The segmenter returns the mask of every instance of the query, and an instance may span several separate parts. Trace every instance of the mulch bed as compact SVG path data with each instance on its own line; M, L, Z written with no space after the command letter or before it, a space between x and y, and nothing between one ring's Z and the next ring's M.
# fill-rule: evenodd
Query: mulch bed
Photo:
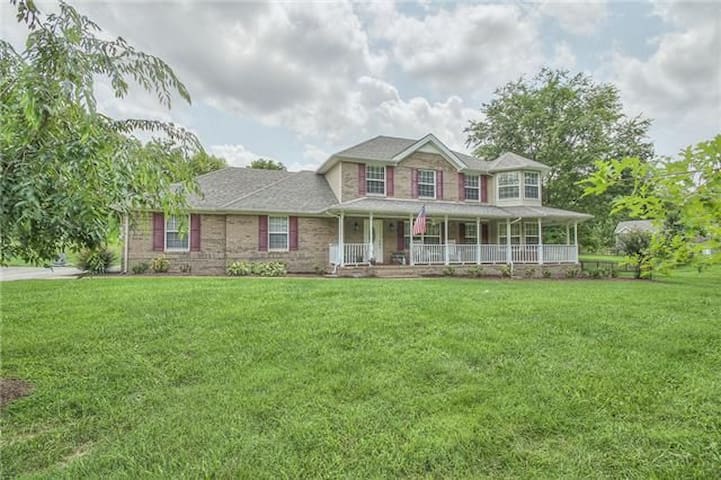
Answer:
M34 387L31 383L22 380L16 379L0 378L0 408L2 408L19 398L29 395L32 391Z

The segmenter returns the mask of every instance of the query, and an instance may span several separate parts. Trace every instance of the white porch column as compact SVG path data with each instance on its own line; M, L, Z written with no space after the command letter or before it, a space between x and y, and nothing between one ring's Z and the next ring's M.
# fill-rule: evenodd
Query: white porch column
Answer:
M447 265L449 264L449 257L448 234L448 217L446 214L444 217L444 239L445 243L444 254L444 264Z
M368 252L369 261L374 258L374 253L373 249L374 245L374 239L373 216L373 212L370 212L369 217L369 243Z
M481 232L480 217L476 217L476 236L477 240L476 245L476 264L480 265L481 263Z
M570 229L569 224L566 224L566 245L570 245Z
M540 216L537 220L538 224L539 237L538 252L537 256L538 258L538 264L542 264L544 263L543 258L543 247L542 226L542 222Z
M506 250L506 263L510 264L512 263L511 240L511 227L510 218L507 218L506 225L506 239L507 237L506 245L507 249Z
M414 265L413 250L413 236L414 238L413 231L413 216L412 213L409 217L409 229L408 233L409 237L409 263L411 266Z
M574 258L574 263L578 263L578 249L577 228L577 222L574 222L574 243L575 247Z
M338 236L338 261L341 266L345 266L344 249L344 214L342 211L339 217Z

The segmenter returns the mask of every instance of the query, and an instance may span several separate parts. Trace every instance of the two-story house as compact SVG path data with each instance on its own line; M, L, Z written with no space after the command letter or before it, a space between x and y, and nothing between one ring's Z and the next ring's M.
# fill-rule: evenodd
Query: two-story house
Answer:
M227 168L198 177L202 195L191 198L188 219L165 217L162 213L148 212L137 215L129 222L125 252L125 268L165 253L174 269L203 274L222 274L233 260L262 261L274 259L286 262L290 272L308 272L329 268L339 274L351 267L374 265L375 272L387 265L425 273L451 265L460 267L476 265L544 265L544 269L577 263L578 251L576 236L577 223L589 219L590 215L542 206L543 179L549 167L509 152L489 161L452 151L431 134L418 140L379 136L334 154L315 172L296 172ZM565 228L565 244L544 245L542 231L550 226ZM427 224L424 232L412 236L412 226L424 206Z

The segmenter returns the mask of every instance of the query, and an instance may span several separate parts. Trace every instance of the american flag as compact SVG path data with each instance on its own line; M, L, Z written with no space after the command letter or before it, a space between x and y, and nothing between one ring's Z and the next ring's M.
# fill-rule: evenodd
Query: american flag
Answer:
M413 226L412 231L413 235L416 236L420 235L425 234L426 230L426 215L425 204L418 214Z

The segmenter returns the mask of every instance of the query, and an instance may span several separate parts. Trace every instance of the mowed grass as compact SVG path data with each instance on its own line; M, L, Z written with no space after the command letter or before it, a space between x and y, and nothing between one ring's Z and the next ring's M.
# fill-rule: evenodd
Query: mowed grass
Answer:
M721 470L721 276L717 270L701 276L689 273L661 281L389 280L177 278L111 278L3 283L2 376L26 379L36 385L32 395L13 403L2 412L2 477L47 478L672 478L718 478Z

